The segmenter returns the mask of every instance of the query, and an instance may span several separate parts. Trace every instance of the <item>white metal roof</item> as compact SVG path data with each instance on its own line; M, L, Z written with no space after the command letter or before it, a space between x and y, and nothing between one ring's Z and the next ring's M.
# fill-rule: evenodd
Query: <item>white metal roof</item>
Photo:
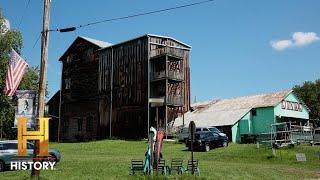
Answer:
M89 37L79 36L79 37L88 41L100 47L100 48L104 48L113 45L110 43L106 42L90 38Z
M214 100L210 103L206 102L202 104L198 103L197 105L201 105L205 104L206 106L199 108L195 107L195 111L185 113L185 126L187 126L190 121L194 121L197 126L218 126L233 125L249 112L253 108L268 107L275 106L281 102L284 98L288 96L288 94L292 92L292 90L286 90L286 91L257 95L240 97L221 100ZM174 122L173 126L177 127L182 125L182 117L178 117Z
M106 42L90 38L82 36L78 36L70 45L67 49L59 59L59 61L62 59L72 46L77 40L78 39L80 38L85 40L99 47L99 49L101 48L105 48L110 46L113 44Z
M139 36L125 41L115 44L111 45L113 46L117 46L117 45L125 43L131 41L147 36L153 37L157 37L170 39L179 43L187 47L187 49L191 49L192 47L189 45L183 42L171 37L167 36L160 35L150 34L146 34ZM98 50L103 50L108 47L105 47Z

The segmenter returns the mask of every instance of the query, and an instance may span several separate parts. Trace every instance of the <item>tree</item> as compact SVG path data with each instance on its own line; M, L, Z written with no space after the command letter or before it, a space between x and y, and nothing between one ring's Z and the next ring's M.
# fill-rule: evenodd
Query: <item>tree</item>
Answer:
M307 81L305 82L301 85L296 85L293 89L294 91L297 95L307 106L310 110L309 115L310 115L310 119L314 120L319 120L320 118L320 79L319 79L314 82L310 81ZM320 126L320 122L319 121L316 121L315 125Z
M5 88L5 84L7 69L8 62L10 58L10 52L12 47L16 52L20 53L23 46L21 33L16 30L6 30L5 23L4 25L5 20L0 9L0 92L0 122L2 122L2 132L3 138L12 139L16 139L16 130L12 128L14 120L14 106L12 102L3 92L4 88ZM20 84L18 89L25 90L37 90L38 88L39 75L39 71L37 67L31 67L25 74L23 79Z

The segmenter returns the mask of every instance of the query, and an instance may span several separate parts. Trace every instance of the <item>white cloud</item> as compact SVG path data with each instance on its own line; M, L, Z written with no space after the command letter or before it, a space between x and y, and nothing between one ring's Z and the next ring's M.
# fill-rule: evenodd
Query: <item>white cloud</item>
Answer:
M297 47L301 47L312 43L316 41L320 40L316 33L312 32L294 32L292 36L292 39L286 40L275 40L270 42L271 45L275 50L280 51L284 50L288 48Z
M307 33L301 32L295 32L293 35L293 39L296 45L297 46L301 46L309 44L320 39L317 35L316 33L312 32L305 32Z
M291 40L281 40L277 41L271 41L271 46L276 50L280 51L285 49L291 47L293 43L292 42Z

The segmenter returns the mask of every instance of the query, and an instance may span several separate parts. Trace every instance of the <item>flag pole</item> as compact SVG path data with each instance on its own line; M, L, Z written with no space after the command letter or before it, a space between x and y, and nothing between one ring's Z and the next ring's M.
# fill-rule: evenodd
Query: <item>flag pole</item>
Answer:
M44 0L44 6L43 25L42 30L41 35L42 33L41 44L41 55L40 76L39 84L38 99L38 103L37 114L38 118L40 118L44 116L44 103L45 99L46 81L46 67L48 54L49 34L49 18L50 4L50 0ZM34 169L36 168L32 168L31 177L34 178L39 178L40 172L41 171ZM36 157L39 153L39 142L37 141L35 142L34 151L34 156ZM38 124L38 119L36 119L36 130L38 130L39 129Z

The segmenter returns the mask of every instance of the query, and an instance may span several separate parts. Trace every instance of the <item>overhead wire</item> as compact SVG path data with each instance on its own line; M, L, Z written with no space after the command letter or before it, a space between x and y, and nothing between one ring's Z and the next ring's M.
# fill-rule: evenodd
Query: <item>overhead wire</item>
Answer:
M83 28L85 27L103 23L108 22L121 20L133 18L137 17L142 16L159 13L164 12L171 11L184 8L198 5L208 3L213 1L215 0L205 0L203 1L198 2L182 5L173 7L162 9L151 11L141 13L130 15L119 17L109 19L105 19L98 21L88 23L75 26L73 26L65 28L49 29L48 31L66 32L75 31L76 29ZM34 49L39 40L41 36L41 33L39 33L39 35L32 48L32 50ZM27 8L26 9L28 8L30 1L31 0L28 0ZM22 15L21 22L23 18L23 16ZM21 23L20 21L19 26Z
M24 12L21 17L18 25L18 30L20 28L20 24L21 25L25 15L28 9L30 4L30 0L28 0L26 7L24 11Z
M85 27L103 23L108 22L120 20L132 18L153 14L169 11L170 11L183 8L194 6L202 4L207 3L214 1L215 0L207 0L203 1L187 4L173 7L162 9L151 11L141 13L130 15L119 17L109 19L105 19L98 21L88 23L80 25L63 28L51 29L47 31L53 31L66 32L75 31L76 29L83 28Z

